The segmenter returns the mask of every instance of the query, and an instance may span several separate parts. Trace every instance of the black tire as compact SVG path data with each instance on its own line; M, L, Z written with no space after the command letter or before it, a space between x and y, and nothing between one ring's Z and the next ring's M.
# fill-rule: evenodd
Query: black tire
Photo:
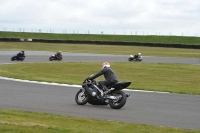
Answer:
M14 61L15 59L15 57L13 57L12 56L11 61Z
M129 56L128 61L132 61L132 58L130 57Z
M21 60L22 62L25 58L26 57L21 57L20 61Z
M126 94L122 91L118 91L113 93L114 96L118 96L121 95L121 98L116 101L114 100L109 100L109 104L111 108L115 109L119 109L123 107L126 103L127 97L126 99Z
M76 93L75 100L78 105L85 105L88 101L89 97L88 96L84 94L85 93L81 91L83 90L80 90Z
M50 56L49 61L52 61L53 59L53 57L51 57Z
M140 61L138 62L142 61L142 59L138 59L135 61Z

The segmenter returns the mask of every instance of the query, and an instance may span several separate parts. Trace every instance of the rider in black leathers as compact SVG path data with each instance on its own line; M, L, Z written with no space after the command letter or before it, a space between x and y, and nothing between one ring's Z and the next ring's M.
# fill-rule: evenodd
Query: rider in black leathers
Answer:
M104 75L104 76L106 80L97 82L100 84L99 88L100 86L102 90L103 89L107 91L109 91L107 87L111 86L112 85L113 85L118 82L118 78L115 72L110 68L110 64L108 62L104 62L102 65L102 70L96 74L89 77L88 76L88 80L92 80L102 75Z
M55 56L56 58L60 58L58 57L62 56L61 51L60 51L56 53Z
M25 55L24 51L20 51L17 55L18 58L24 57Z

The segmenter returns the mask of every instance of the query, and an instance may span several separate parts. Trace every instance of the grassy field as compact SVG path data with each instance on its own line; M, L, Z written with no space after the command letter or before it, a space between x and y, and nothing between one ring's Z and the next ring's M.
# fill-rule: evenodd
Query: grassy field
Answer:
M37 33L19 32L2 32L1 30L0 34L0 38L23 38L27 39L28 38L43 39L47 39L52 40L50 39L63 40L89 40L108 41L118 41L137 42L142 42L161 43L180 44L196 44L200 45L200 37L194 37L176 36L152 36L130 35L109 35L91 34L62 34L44 33Z
M191 130L176 128L170 128L159 126L155 126L143 125L127 123L112 121L108 121L98 120L86 118L79 118L67 116L54 115L54 114L39 113L23 111L9 110L4 110L0 109L0 132L3 133L170 133L199 133L200 131L200 130Z
M126 63L111 63L112 68L117 72L118 78L122 81L131 81L132 83L128 88L130 89L143 90L160 91L176 93L191 94L200 94L200 81L199 83L200 75L200 66L192 65L171 64L141 63L134 63L128 62ZM32 63L14 64L0 65L0 74L1 76L32 80L52 82L72 84L77 84L81 85L84 79L93 74L97 73L101 68L101 63L86 63L82 62L78 63L72 62L68 63L64 63L60 62L61 63ZM102 75L98 80L104 79Z
M131 54L135 54L139 52L141 52L143 56L158 56L173 57L177 57L196 58L200 58L200 50L196 49L191 49L171 48L151 47L127 46L122 46L102 45L98 45L78 44L60 44L50 43L52 44L46 43L40 43L22 42L0 42L0 50L19 50L17 51L26 50L45 51L61 51L70 52L89 53L108 54L118 54L127 55L127 57Z

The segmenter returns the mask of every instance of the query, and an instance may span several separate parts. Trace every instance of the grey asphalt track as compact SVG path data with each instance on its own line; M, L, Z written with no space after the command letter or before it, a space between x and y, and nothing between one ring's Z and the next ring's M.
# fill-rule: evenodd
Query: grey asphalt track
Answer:
M69 116L86 117L99 119L106 120L110 120L143 124L147 124L151 125L173 127L177 127L189 129L200 129L200 95L194 95L172 94L150 92L126 92L132 95L127 99L127 103L122 109L118 110L111 109L109 106L94 106L89 104L82 106L76 104L74 98L75 94L80 88L56 86L50 85L45 85L30 83L26 83L6 80L0 79L0 108L25 110L51 113L65 115ZM125 58L127 62L127 56L120 55L116 56L112 55L104 55L82 54L64 53L64 60L69 61L68 58L72 61L112 61L116 61L123 62ZM41 52L38 57L38 52L32 53L32 55L30 51L30 57L27 56L25 62L48 62L48 55L53 54L50 52ZM5 52L0 51L0 63L15 63L10 60L12 51L8 52L4 51ZM188 64L198 64L198 60L183 59ZM167 58L168 63L172 63L171 58ZM177 58L172 58L180 61L179 62L185 63ZM152 57L151 57L154 61L151 62L156 62L156 59ZM15 61L16 64L19 61Z
M78 53L72 53L62 52L63 56L63 58L62 62L102 62L106 61L113 62L128 62L129 55L116 55L100 54L96 54ZM144 55L142 63L143 62L156 63L170 63L189 64L200 64L200 58L182 58L164 57L145 56ZM35 51L26 51L26 59L22 62L49 62L49 58L54 52ZM0 63L19 63L19 61L13 61L15 62L10 61L10 59L12 56L14 54L20 51L0 51Z

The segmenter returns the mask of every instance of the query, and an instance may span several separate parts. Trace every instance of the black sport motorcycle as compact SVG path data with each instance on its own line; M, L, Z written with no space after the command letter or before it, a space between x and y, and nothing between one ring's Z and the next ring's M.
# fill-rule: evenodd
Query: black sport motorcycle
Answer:
M61 61L63 57L62 56L61 54L58 58L55 54L53 54L49 57L49 61L56 60Z
M138 57L138 56L129 55L131 56L128 58L128 61L142 61L143 57L141 56Z
M11 61L17 60L22 61L25 59L25 56L20 56L22 57L17 56L17 54L16 54L11 57Z
M127 87L132 83L130 82L119 82L107 88L110 90L108 91L105 93L103 93L107 90L103 90L98 87L99 85L99 83L94 80L89 80L85 79L82 85L82 88L76 93L75 100L78 105L84 105L87 103L94 105L107 105L109 104L111 108L115 109L119 109L123 107L126 103L127 97L131 96L129 95L131 94L126 94L121 90Z

